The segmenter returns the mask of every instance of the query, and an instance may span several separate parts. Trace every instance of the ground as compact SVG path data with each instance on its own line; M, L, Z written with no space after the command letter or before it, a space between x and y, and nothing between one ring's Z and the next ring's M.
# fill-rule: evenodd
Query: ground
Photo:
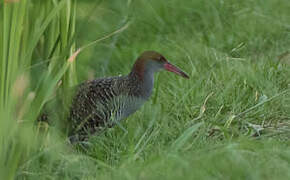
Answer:
M223 0L206 1L202 0L134 1L85 1L77 2L77 46L80 47L129 23L128 29L85 50L78 57L77 62L78 82L97 77L111 76L129 73L136 57L145 50L154 50L163 54L166 58L189 74L190 79L188 80L167 72L162 72L156 75L154 92L150 100L136 113L117 126L90 140L84 148L75 148L63 142L63 138L58 138L57 130L51 130L48 140L28 161L22 162L17 175L18 179L97 179L290 179L290 170L289 129L290 123L290 67L287 63L287 53L290 49L290 0L245 0L241 1Z

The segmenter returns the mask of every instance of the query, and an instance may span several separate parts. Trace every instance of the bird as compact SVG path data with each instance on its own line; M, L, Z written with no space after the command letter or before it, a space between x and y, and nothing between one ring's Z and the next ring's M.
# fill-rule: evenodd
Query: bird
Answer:
M180 69L172 64L161 54L155 51L145 51L138 57L133 66L131 71L128 75L99 78L81 83L77 88L71 104L68 119L71 125L69 135L71 142L87 141L89 137L96 134L105 128L110 128L117 124L121 121L134 113L147 101L148 101L152 93L154 82L154 74L162 70L166 70L174 73L188 79L188 75Z

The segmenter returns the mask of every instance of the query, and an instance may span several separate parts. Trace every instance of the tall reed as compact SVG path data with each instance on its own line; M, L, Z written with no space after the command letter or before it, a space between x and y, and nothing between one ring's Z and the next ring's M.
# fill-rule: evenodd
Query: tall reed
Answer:
M63 91L68 87L76 83L75 65L72 59L76 56L72 56L75 51L75 43L74 39L75 33L76 0L4 0L0 5L0 91L0 179L15 179L17 171L20 165L28 160L33 151L37 151L40 136L35 127L35 122L45 104L52 96L57 87L59 91Z

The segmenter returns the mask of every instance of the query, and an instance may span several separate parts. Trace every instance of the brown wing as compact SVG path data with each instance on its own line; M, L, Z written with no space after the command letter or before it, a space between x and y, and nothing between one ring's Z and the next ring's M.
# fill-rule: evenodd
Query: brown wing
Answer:
M77 134L79 136L87 137L88 134L93 134L103 127L112 126L109 120L110 120L113 111L115 110L111 102L113 98L119 96L122 91L120 89L119 82L122 77L113 77L111 78L97 79L81 84L77 90L76 94L71 107L69 120L70 120L72 125L71 129L72 129L70 134L73 135Z

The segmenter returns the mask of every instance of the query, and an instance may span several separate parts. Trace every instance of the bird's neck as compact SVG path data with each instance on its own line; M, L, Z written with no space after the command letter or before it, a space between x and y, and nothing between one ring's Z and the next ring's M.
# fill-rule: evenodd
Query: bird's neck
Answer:
M142 98L148 99L152 93L152 91L154 83L154 72L150 71L150 69L146 69L145 67L144 71L136 71L134 68L129 75L130 78L134 79L136 86L138 86L136 89Z
M143 85L144 94L148 99L152 93L152 92L154 85L154 72L150 71L146 71L145 69L143 77L143 82L142 86Z

